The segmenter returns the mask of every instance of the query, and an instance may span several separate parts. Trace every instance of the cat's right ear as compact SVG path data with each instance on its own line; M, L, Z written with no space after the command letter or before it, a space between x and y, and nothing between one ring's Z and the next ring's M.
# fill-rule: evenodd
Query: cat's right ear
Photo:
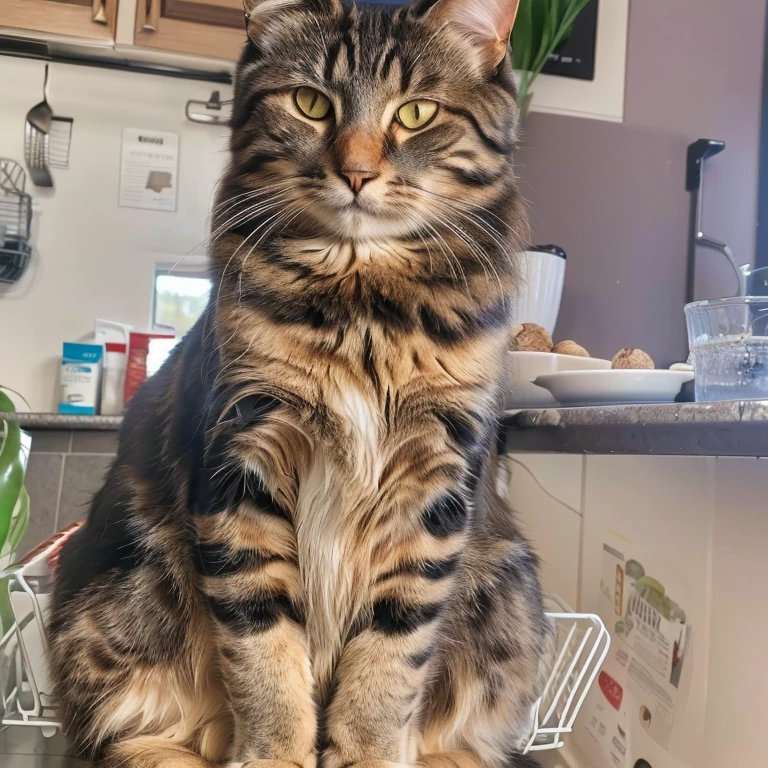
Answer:
M417 0L414 6L414 12L440 27L450 26L476 45L488 65L495 66L506 57L510 37L521 0Z
M246 29L248 36L253 42L257 42L269 25L287 13L296 12L305 12L317 15L333 16L340 15L343 10L340 0L243 0L245 13Z

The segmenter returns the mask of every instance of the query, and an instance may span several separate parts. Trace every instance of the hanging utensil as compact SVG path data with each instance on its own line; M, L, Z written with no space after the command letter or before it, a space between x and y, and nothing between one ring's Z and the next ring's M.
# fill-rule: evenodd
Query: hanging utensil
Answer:
M48 102L48 87L49 67L46 63L43 92L43 101L32 107L26 115L25 124L25 159L33 184L40 187L53 187L53 181L49 168L49 136L53 114L53 111Z
M51 122L51 127L49 137L49 156L50 166L63 169L68 169L69 165L70 152L73 126L73 118L54 115Z
M221 114L223 107L232 105L233 100L221 100L220 92L217 90L212 92L211 96L207 102L196 100L189 100L186 105L185 110L185 114L187 119L195 123L215 125L229 125L230 121L229 116Z

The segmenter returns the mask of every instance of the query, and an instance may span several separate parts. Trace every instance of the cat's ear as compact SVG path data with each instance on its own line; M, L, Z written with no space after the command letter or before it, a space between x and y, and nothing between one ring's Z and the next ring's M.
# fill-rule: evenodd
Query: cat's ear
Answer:
M431 23L436 23L441 26L451 25L478 46L487 64L494 66L501 62L506 54L512 29L516 18L520 0L422 0L416 6L416 14L422 13Z
M340 0L243 0L246 22L246 29L249 37L255 42L261 35L270 23L286 13L298 11L303 11L317 15L340 15L343 10Z

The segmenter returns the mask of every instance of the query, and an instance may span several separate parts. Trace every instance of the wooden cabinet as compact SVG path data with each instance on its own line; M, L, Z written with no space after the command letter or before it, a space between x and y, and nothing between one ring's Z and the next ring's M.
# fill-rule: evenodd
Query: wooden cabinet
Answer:
M15 32L28 32L34 37L34 33L74 38L79 38L108 44L114 41L117 16L118 0L0 0L0 28L6 28Z
M130 57L131 46L157 52L157 58L163 62L165 53L219 59L233 62L238 59L246 39L243 0L0 0L0 31L32 38L74 40L108 46L119 43L122 55Z
M138 46L166 51L211 57L233 61L239 58L246 37L243 5L242 0L138 0L137 5L134 43Z

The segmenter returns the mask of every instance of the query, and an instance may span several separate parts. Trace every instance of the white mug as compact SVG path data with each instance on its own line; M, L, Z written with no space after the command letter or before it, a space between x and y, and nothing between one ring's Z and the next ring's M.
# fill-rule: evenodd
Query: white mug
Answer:
M520 280L518 294L512 301L512 319L514 324L530 322L539 324L552 334L558 318L563 289L566 263L566 254L560 247L552 245L535 246L519 255L520 271Z

